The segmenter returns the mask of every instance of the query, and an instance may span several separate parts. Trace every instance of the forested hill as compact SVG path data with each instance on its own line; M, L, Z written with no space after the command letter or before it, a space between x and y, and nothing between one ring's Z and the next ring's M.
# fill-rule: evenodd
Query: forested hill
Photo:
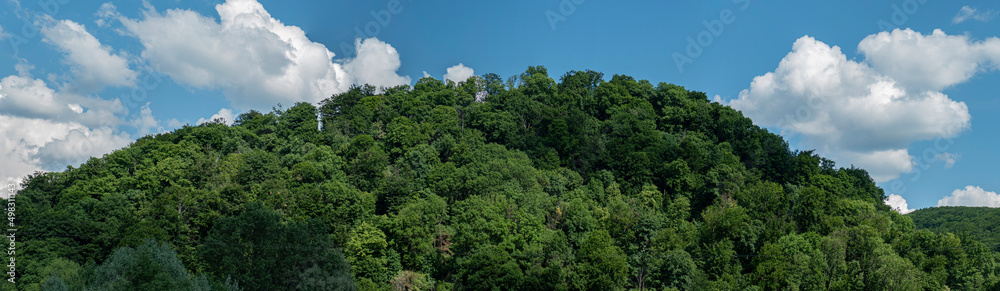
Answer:
M926 229L936 233L953 233L971 238L981 242L996 251L1000 251L1000 208L978 207L935 207L917 210L906 215L912 219L917 229Z
M608 80L599 72L574 70L554 81L543 67L531 67L525 73L504 80L492 73L457 84L425 78L413 85L378 90L364 85L315 104L300 103L266 113L251 111L240 115L231 127L219 121L138 139L128 147L67 170L31 176L17 198L17 286L25 289L198 290L491 290L607 290L630 289L683 290L997 290L1000 277L998 255L979 242L914 229L913 221L882 204L885 194L862 168L839 168L811 151L793 152L781 137L756 126L739 112L709 100L705 94L667 83L653 84L617 74Z

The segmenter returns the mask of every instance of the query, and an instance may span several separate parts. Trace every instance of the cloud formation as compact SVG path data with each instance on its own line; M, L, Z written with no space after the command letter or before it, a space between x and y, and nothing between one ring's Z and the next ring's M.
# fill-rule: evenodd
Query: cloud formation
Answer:
M15 67L19 74L0 78L0 165L0 182L19 184L22 178L39 170L60 170L69 165L78 165L93 156L99 156L128 145L131 141L130 135L118 129L122 122L120 116L126 115L128 111L119 99L109 100L81 93L96 92L108 86L134 86L137 73L131 70L125 58L103 45L80 25L72 21L47 19L47 24L42 27L41 32L44 41L55 46L65 54L63 61L71 70L71 74L57 90L42 80L32 77L30 72L34 67L22 59Z
M409 84L410 78L395 74L400 66L399 54L391 46L376 39L357 40L356 44L358 53L354 59L333 60L335 55L323 44L311 41L300 27L286 25L274 18L256 0L231 0L216 6L220 21L190 10L170 9L161 14L149 5L140 19L129 19L113 11L114 7L102 7L100 15L114 15L124 26L126 31L140 41L144 48L142 57L178 82L195 88L220 89L237 108L270 107L276 103L291 104L300 101L317 102L334 94L345 91L353 84L365 83L386 87Z
M93 157L97 157L121 148L131 143L131 137L126 133L118 131L109 127L91 128L80 127L69 130L61 137L55 137L49 142L38 148L37 157L42 168L47 169L58 169L67 165L78 165Z
M890 194L884 202L887 206L888 205L894 210L902 214L907 214L914 211L913 209L909 209L907 202L902 196L895 194Z
M152 113L152 111L149 107L150 103L148 102L144 105L143 105L138 116L128 122L132 127L136 128L139 136L144 136L150 134L155 132L153 131L161 131L164 129L159 125L160 123L155 118Z
M211 122L217 120L215 119L220 119L224 120L225 124L230 125L234 123L236 115L229 109L225 108L221 108L217 113L206 119L205 118L201 118L195 123L199 125L207 122Z
M897 30L890 32L881 32L867 37L858 44L858 51L865 55L866 63L878 72L892 78L906 89L938 91L969 80L976 72L1000 69L1000 39L994 37L981 41L973 41L966 35L949 35L938 29L927 35L907 29Z
M464 82L470 77L474 76L474 71L472 68L464 66L465 65L461 63L457 65L447 68L447 72L444 76L444 80L450 80L456 83Z
M362 41L359 38L355 43L357 55L355 58L343 61L343 66L347 75L346 78L355 84L368 84L377 87L391 87L410 84L411 80L409 76L400 76L395 73L400 67L401 63L399 55L395 49L390 45L375 38L369 38ZM323 97L324 98L329 97L329 94Z
M959 12L956 14L952 20L952 24L958 24L970 19L976 20L982 22L988 22L998 14L996 11L991 10L983 11L979 11L975 8L966 5L960 8Z
M92 127L116 127L120 122L116 115L126 113L126 109L119 100L107 100L58 91L48 87L44 81L29 76L11 75L0 80L0 115L6 115L63 122L77 123L83 126Z
M987 191L980 187L968 185L963 189L957 189L952 192L950 196L947 196L941 199L937 202L937 206L962 206L985 207L1000 207L1000 195L995 192Z
M969 80L975 73L996 68L1000 61L1000 39L992 38L975 43L966 36L950 36L939 30L925 36L907 29L870 35L859 44L859 51L867 57L861 62L848 59L838 46L831 46L808 36L798 39L774 71L755 77L750 86L728 103L761 125L780 127L785 135L800 135L802 146L815 149L845 166L851 164L866 169L878 183L891 180L913 169L914 159L906 149L912 142L937 138L951 138L970 128L971 117L966 103L953 100L939 90Z
M19 183L23 177L39 170L59 170L68 165L78 165L91 157L105 154L129 144L131 140L130 136L126 133L115 130L111 124L117 124L117 121L109 121L104 124L90 120L95 116L105 116L100 113L87 116L91 112L101 112L106 109L94 108L79 114L71 109L59 93L48 95L53 98L43 103L38 103L37 107L43 107L48 103L63 103L55 111L59 111L55 116L34 114L31 112L44 112L50 108L31 108L22 115L15 112L0 112L0 161L4 166L0 168L0 180L7 183ZM13 81L19 81L17 76L7 76L0 84L0 108L9 108L6 103L14 98L21 98L26 90L9 86ZM37 88L33 92L41 93L43 97L54 92L47 87L43 89ZM44 84L39 80L33 80L30 85ZM117 120L113 113L110 118Z
M134 86L137 73L129 68L127 60L120 55L112 53L110 48L103 45L81 25L69 20L62 20L41 29L45 42L52 44L65 54L64 62L68 64L75 78L70 87L86 92L93 92L107 87Z
M137 66L157 68L156 72L168 75L176 83L194 88L220 90L237 109L256 107L269 108L277 103L291 104L302 101L315 103L334 94L346 91L353 84L365 83L383 87L391 87L411 83L410 77L396 74L401 65L399 54L391 45L373 38L356 41L357 55L338 59L324 45L310 40L302 29L284 24L273 17L256 0L231 0L215 6L218 18L183 9L171 9L161 13L146 2L141 16L135 19L124 17L111 2L103 4L94 15L96 25L136 38L142 46L142 51L132 60ZM157 121L148 103L134 111L128 121L122 119L131 113L119 99L108 100L92 94L108 87L132 87L140 84L139 73L130 68L129 55L104 45L76 21L40 18L42 39L63 53L63 63L70 71L64 76L49 74L49 83L31 76L32 66L24 60L15 66L19 74L0 79L0 162L6 166L0 169L0 178L12 183L37 170L59 170L66 166L82 163L92 156L99 156L128 144L133 138L121 128L135 128L138 136L163 131L162 123L173 128L182 124L175 119ZM222 117L230 124L235 118L234 109L224 108L206 121ZM7 35L0 27L0 38Z

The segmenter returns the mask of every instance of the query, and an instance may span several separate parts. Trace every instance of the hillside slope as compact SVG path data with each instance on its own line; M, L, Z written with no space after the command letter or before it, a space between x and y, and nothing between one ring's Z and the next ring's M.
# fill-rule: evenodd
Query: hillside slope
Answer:
M967 236L981 242L995 250L1000 251L1000 215L1000 209L985 207L936 207L917 210L906 215L912 219L917 229L926 229L936 233L953 233Z
M16 201L21 240L18 248L19 287L56 288L271 290L369 290L399 288L483 290L488 289L554 289L805 290L839 290L996 289L1000 280L998 256L978 242L914 229L914 222L883 205L885 195L862 168L842 168L810 151L792 152L783 138L755 125L739 112L708 100L704 93L615 74L609 81L594 71L571 71L555 82L543 67L533 67L506 81L491 73L456 85L425 77L412 86L389 88L356 87L316 105L304 103L266 113L251 111L240 115L232 126L215 122L141 138L128 147L61 172L38 174L27 180Z

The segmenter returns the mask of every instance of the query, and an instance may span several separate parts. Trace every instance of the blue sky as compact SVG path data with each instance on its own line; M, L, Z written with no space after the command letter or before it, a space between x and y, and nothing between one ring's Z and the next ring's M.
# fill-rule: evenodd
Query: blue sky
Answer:
M1000 156L995 151L1000 121L1000 38L1000 3L993 1L900 0L896 1L642 1L620 2L589 0L501 1L426 1L414 0L338 1L90 1L68 0L34 1L0 0L0 119L0 179L11 181L36 170L60 170L116 149L145 134L160 132L216 117L230 118L249 109L268 110L277 103L316 102L355 83L410 84L427 74L439 79L494 73L504 76L516 75L533 65L545 65L554 79L568 71L586 69L685 86L739 109L759 124L788 138L795 149L814 149L844 166L857 165L868 169L891 197L891 204L903 210L945 205L978 205L1000 207L1000 183L996 169Z

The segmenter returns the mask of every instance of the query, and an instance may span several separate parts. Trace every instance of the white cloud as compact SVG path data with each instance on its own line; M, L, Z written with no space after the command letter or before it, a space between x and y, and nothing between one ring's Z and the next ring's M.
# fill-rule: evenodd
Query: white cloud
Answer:
M112 53L110 48L102 45L94 36L87 32L83 26L70 20L63 20L42 28L45 41L56 46L65 53L65 62L69 64L75 78L74 82L70 86L86 92L94 92L109 86L134 86L137 73L129 68L128 63L124 57Z
M54 140L55 138L67 135L70 130L80 128L79 124L62 123L41 119L16 117L0 114L0 148L4 152L0 155L4 160L4 167L0 167L0 175L9 176L13 172L19 172L18 177L30 173L37 161L35 155L39 147Z
M95 21L96 24L101 27L107 27L110 25L110 21L113 21L114 18L121 17L117 11L117 7L111 2L106 2L108 3L103 3L95 14L97 18Z
M5 32L4 28L1 25L0 27L0 40L2 40L10 36L9 34Z
M400 85L409 84L411 81L409 77L400 76L395 73L401 65L400 57L397 52L393 47L386 43L374 38L370 38L363 41L359 39L355 43L357 54L355 58L344 62L343 67L347 74L352 77L354 83L359 84L368 84L378 87L392 87Z
M979 186L966 186L964 189L957 189L953 191L951 195L943 198L938 201L937 206L951 206L1000 207L1000 196L995 192L986 191L980 187Z
M129 123L131 126L136 128L139 136L145 136L156 131L162 131L162 127L159 126L159 122L155 118L152 113L152 111L149 107L150 103L148 101L140 110L139 116L131 120Z
M909 209L906 200L902 196L895 194L890 194L884 202L885 204L890 206L894 210L902 214L907 214L914 211L913 209Z
M937 91L967 81L976 73L984 70L1000 68L1000 39L993 37L983 41L973 41L966 35L949 35L938 29L927 35L907 29L903 30L896 29L890 32L881 32L867 37L859 43L858 50L866 56L866 62L879 73L889 76L908 89Z
M423 78L432 77L427 71L422 71L423 77Z
M60 170L69 165L78 165L93 156L100 156L129 144L131 139L127 133L117 132L110 127L89 128L73 122L60 122L36 118L28 118L5 115L0 115L0 162L5 166L0 168L0 179L9 182L16 182L25 176L40 170Z
M849 150L840 151L828 149L825 151L835 156L834 158L841 162L847 162L855 166L867 170L875 181L880 182L891 180L897 178L900 173L910 172L916 164L913 157L909 155L906 148L899 149L877 150L869 152L860 152Z
M982 43L970 43L967 38L948 37L937 30L933 36L923 36L919 42L910 30L868 36L859 46L861 51L871 53L864 62L849 60L837 46L831 46L807 36L798 39L793 45L792 51L782 59L775 71L755 77L749 88L742 91L737 99L729 101L729 105L741 111L760 125L780 127L786 135L801 135L803 147L815 148L822 154L830 157L843 166L852 164L867 170L878 183L891 180L913 169L914 159L906 150L913 141L953 137L969 128L971 118L966 103L954 101L941 92L924 88L914 88L917 81L940 77L954 77L943 83L933 84L931 88L940 88L967 80L971 75L935 72L915 69L896 62L915 62L912 58L901 59L888 56L886 49L898 50L901 54L922 50L934 51L949 45L955 46L959 56L910 55L928 64L940 63L926 58L939 58L952 61L974 59L973 68L981 66L983 59L961 56L962 47L982 46L974 50L982 51L1000 41L995 38Z
M722 98L721 95L717 94L713 96L712 101L715 102L722 104L725 104L725 102Z
M979 11L975 8L966 5L960 8L959 12L955 15L952 21L953 24L961 23L969 19L971 19L983 22L987 22L997 15L997 12L992 10L983 11Z
M960 155L952 153L945 152L939 154L935 156L936 159L945 163L945 168L951 168L957 161L960 157Z
M334 54L323 44L311 41L300 27L286 25L274 18L256 0L232 0L216 6L220 21L190 10L170 9L161 14L148 5L141 20L117 16L127 32L137 38L144 47L142 57L180 83L198 88L220 89L237 108L270 107L276 103L291 104L301 101L314 103L348 89L352 83L368 83L378 86L392 86L409 83L409 77L398 76L395 72L400 66L399 56L393 47L374 38L356 42L358 54L355 59L334 61ZM109 7L100 15L119 15Z
M82 114L83 112L83 108L78 104L68 104L67 107L78 114Z
M21 117L78 123L84 126L93 127L116 126L121 122L116 114L124 114L126 110L120 100L108 100L55 91L47 86L44 81L27 76L19 76L11 75L0 80L0 94L5 97L0 98L0 115L4 114Z
M19 76L13 75L0 79L0 165L0 181L17 183L25 176L40 170L61 170L68 165L78 165L92 156L99 156L127 145L131 140L128 134L115 130L121 122L118 116L126 112L119 100L112 101L60 92L49 88L42 80L34 79L29 75Z
M207 119L201 118L195 123L200 125L204 123L213 121L220 118L224 120L226 125L232 125L235 119L235 114L231 110L226 108L221 108L218 112Z
M444 76L445 80L450 80L456 83L463 82L474 75L474 69L465 66L461 63L455 66L447 68L447 72Z
M77 165L87 160L91 157L97 156L97 157L121 148L131 143L131 138L127 133L119 132L107 127L93 129L83 128L79 128L71 130L65 135L46 144L38 149L37 157L40 161L43 168L54 169L68 165Z
M24 59L19 59L19 63L15 65L15 69L18 73L19 76L29 76L31 75L30 71L34 69L34 66L30 64Z

